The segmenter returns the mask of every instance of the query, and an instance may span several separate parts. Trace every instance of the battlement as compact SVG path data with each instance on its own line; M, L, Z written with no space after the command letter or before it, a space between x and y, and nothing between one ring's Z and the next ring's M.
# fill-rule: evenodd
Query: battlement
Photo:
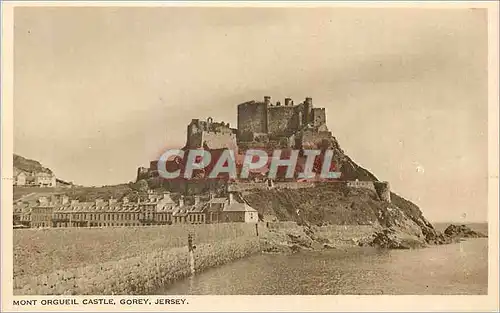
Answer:
M256 141L259 142L268 142L269 140L286 141L301 141L303 131L307 131L307 141L316 144L316 141L322 140L324 136L314 136L314 134L325 133L329 133L326 123L326 108L314 108L311 96L306 98L302 103L295 105L294 101L290 97L285 98L283 103L280 101L273 103L270 96L265 96L264 101L260 102L254 100L245 102L238 105L238 127L237 125L238 142L248 143Z
M192 119L191 123L188 126L190 125L201 131L212 132L216 133L223 132L232 132L231 128L229 123L225 123L224 121L218 122L213 122L213 118L212 117L208 117L205 121L198 119Z
M207 147L213 149L227 148L232 149L237 149L236 138L236 130L230 128L230 124L223 121L214 123L212 118L208 117L205 121L197 119L192 119L191 123L187 127L187 137L186 146L189 148L198 148Z

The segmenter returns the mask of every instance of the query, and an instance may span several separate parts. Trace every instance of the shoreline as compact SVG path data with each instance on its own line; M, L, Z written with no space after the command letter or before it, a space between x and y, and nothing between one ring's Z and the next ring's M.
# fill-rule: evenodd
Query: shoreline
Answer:
M176 247L177 242L168 248L157 244L164 242L159 239L143 243L139 237L140 245L125 245L122 257L116 256L112 259L54 271L49 270L35 275L17 273L14 277L14 295L86 295L90 294L101 295L110 294L145 295L168 286L191 275L188 247L184 243ZM256 254L292 254L300 252L311 252L318 253L330 251L341 254L351 251L362 251L366 249L380 249L393 250L386 247L367 245L375 234L380 234L382 228L366 225L352 225L306 226L291 222L277 223L258 223L258 236L255 232L255 224L241 224L211 225L199 228L200 234L208 232L212 237L204 242L195 242L196 247L194 254L195 274L225 264ZM170 234L175 228L163 227L153 228L134 229L134 234ZM115 240L123 239L130 230L120 228L102 231L114 235L108 240L112 245ZM69 234L88 233L87 228L75 231L68 230ZM51 235L55 233L43 229L39 234ZM224 229L223 236L213 236L213 233ZM136 254L125 254L125 250L136 249ZM417 249L436 245L416 245ZM186 233L196 228L187 230L178 228ZM39 259L32 262L44 262ZM47 254L47 258L53 255ZM30 230L19 230L25 232Z
M216 268L212 268L194 277L178 281L157 291L157 294L168 295L206 295L214 292L218 295L281 295L285 294L306 295L332 295L419 294L436 295L459 294L481 295L486 294L487 284L480 285L475 278L471 280L464 277L449 289L447 285L448 270L453 272L452 266L465 263L451 263L447 265L446 256L454 260L463 260L463 251L474 253L469 255L467 264L475 264L476 252L487 249L487 238L479 238L458 243L438 246L431 245L426 248L405 250L382 249L371 247L346 247L333 250L315 251L304 250L290 255L280 254L259 253ZM418 268L422 275L401 270L412 266ZM486 257L477 269L481 271L481 275L485 275ZM266 286L260 286L258 280L266 276ZM392 281L400 287L399 291L388 281ZM404 283L415 279L416 285ZM247 268L249 273L239 273ZM465 285L470 285L470 289L465 289ZM434 280L438 275L441 280ZM461 266L457 270L464 270Z

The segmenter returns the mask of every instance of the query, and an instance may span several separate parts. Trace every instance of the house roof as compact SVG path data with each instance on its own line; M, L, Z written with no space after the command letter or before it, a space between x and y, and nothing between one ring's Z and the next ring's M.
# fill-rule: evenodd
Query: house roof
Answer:
M54 174L42 172L37 172L35 175L38 177L44 176L47 177L53 177L54 175Z
M245 203L236 202L227 206L223 211L226 212L257 212L257 210L256 210L249 205Z
M205 203L209 204L220 203L225 203L227 202L227 198L223 197L220 197L211 199L207 202Z
M19 204L14 204L13 209L13 210L15 213L19 213L24 211L28 209L29 209L29 204L25 203L17 203Z
M25 176L26 177L27 176L26 173L25 173L21 171L18 172L13 175L16 177Z
M159 207L157 210L157 212L172 212L174 210L175 206L175 204L170 204L170 203Z
M206 203L198 203L200 204L192 205L175 206L172 210L174 216L184 216L190 213L202 213L205 209Z

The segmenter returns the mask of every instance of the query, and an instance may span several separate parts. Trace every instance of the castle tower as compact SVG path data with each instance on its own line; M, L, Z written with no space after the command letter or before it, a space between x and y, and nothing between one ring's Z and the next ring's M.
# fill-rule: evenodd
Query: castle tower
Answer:
M385 181L383 182L379 182L375 183L375 185L377 193L378 194L380 199L385 202L391 203L391 193L390 186L389 182Z
M239 140L244 141L252 141L255 133L268 133L268 109L271 105L271 96L264 96L264 102L259 102L251 101L243 103L238 105L237 110L237 122L238 136Z
M269 96L264 96L264 103L267 105L272 105L271 102L271 97Z
M311 97L306 97L304 103L304 114L303 119L304 117L304 123L302 124L306 124L310 122L312 118L312 110L313 106L312 99Z

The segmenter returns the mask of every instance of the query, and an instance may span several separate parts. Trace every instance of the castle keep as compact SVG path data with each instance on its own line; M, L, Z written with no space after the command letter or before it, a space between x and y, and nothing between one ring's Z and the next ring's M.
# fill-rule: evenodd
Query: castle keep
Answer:
M250 101L238 105L237 114L237 134L238 144L242 144L248 147L272 145L273 147L288 148L311 148L315 147L324 139L329 139L332 135L326 125L326 115L325 108L317 108L313 107L312 98L306 98L302 103L295 105L292 99L286 98L283 104L279 101L275 103L271 102L271 97L266 96L263 101Z

